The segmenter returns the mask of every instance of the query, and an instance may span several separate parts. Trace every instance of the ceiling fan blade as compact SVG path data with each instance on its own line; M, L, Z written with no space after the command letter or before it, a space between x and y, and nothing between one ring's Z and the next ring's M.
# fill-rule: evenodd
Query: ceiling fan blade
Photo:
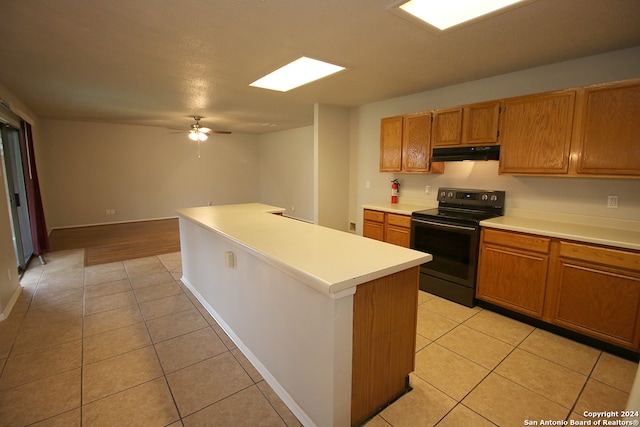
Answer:
M199 132L207 135L214 134L231 134L231 131L225 131L215 130L201 125L199 121L203 117L198 116L194 116L196 123L191 124L188 129L181 130L174 128L166 128L173 131L169 133L186 133L188 134L194 132Z

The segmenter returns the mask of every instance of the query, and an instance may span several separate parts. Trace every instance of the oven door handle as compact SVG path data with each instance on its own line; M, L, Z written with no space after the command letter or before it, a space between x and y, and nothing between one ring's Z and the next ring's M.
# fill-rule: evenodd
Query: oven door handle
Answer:
M414 218L414 219L411 220L418 223L426 224L438 227L445 228L459 229L460 230L475 231L476 229L475 227L469 226L455 225L446 223L436 222Z

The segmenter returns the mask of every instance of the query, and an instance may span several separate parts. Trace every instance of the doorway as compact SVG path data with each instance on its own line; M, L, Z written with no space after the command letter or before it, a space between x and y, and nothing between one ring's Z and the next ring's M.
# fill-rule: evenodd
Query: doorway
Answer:
M8 124L0 124L0 153L2 157L6 188L5 188L9 203L10 215L12 226L13 240L19 277L23 274L33 254L33 246L25 180L20 141L20 131Z

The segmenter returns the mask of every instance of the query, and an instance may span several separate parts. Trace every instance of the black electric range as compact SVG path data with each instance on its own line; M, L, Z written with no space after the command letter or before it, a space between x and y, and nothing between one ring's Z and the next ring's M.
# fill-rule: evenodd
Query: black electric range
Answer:
M470 307L475 305L475 287L479 246L481 221L503 215L505 195L504 191L451 188L439 188L438 193L438 208L414 212L411 221L411 248L429 253L433 256L433 261L421 265L420 288L426 291Z

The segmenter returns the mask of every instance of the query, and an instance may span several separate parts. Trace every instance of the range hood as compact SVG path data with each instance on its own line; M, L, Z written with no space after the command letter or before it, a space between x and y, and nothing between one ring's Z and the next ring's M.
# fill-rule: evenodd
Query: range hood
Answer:
M455 147L451 148L434 148L432 153L431 162L457 161L470 160L482 161L491 160L499 160L500 145L492 145L490 146Z

